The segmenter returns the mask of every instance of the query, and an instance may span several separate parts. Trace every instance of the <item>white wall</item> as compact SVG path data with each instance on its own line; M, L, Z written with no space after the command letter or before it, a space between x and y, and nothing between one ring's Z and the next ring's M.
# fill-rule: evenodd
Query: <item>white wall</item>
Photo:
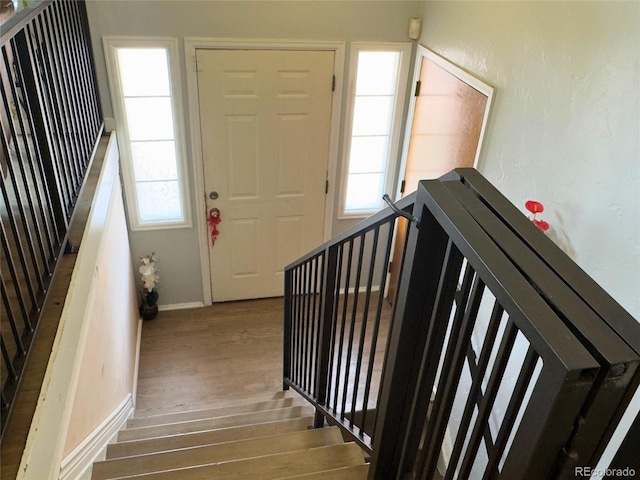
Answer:
M113 135L109 143L75 264L56 336L21 462L18 479L34 479L75 478L74 475L89 468L94 457L106 444L109 435L118 430L120 424L133 409L139 319L129 253L129 246L118 167L119 159L116 140ZM63 462L66 467L61 475L60 467Z
M103 36L174 36L181 41L186 37L297 40L356 41L409 41L407 32L409 19L417 15L420 5L419 1L238 1L193 0L173 1L113 1L89 0L87 6L95 56L99 87L105 118L113 117L101 40ZM161 280L158 288L161 304L176 304L202 301L203 297L196 228L147 232L134 232L130 235L134 262L138 256L155 251L160 258ZM356 222L333 220L334 235ZM182 58L182 84L186 87L184 58ZM186 90L183 94L183 105L187 105ZM193 216L205 214L195 211ZM188 130L185 137L191 138Z
M527 198L540 201L547 207L542 217L551 224L550 237L637 320L640 316L640 2L453 2L425 1L422 6L423 32L420 43L495 87L496 93L478 169L521 210ZM602 464L606 467L625 431L640 407L639 391Z
M420 42L496 88L496 96L478 169L522 211L526 199L540 200L547 209L541 217L551 224L550 236L589 274L636 318L640 318L640 117L639 99L640 73L640 2L431 2L423 3L423 33Z

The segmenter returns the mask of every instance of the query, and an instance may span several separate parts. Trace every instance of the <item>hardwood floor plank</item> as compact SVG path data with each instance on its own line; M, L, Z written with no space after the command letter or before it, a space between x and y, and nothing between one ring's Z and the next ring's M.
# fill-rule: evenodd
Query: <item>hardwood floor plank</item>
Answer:
M283 298L223 303L204 308L161 312L155 320L143 324L136 409L141 410L164 409L185 405L210 404L218 401L275 392L281 389L282 382Z

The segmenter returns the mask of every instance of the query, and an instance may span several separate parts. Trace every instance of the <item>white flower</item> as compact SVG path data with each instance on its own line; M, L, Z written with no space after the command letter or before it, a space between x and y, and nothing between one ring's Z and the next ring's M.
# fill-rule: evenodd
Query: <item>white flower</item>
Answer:
M155 268L153 265L149 264L143 264L139 269L140 274L144 277L147 276L152 276L155 272Z
M159 282L160 277L159 277L155 263L158 259L154 252L149 256L139 258L142 264L139 268L139 272L145 289L150 292L155 288L155 284Z

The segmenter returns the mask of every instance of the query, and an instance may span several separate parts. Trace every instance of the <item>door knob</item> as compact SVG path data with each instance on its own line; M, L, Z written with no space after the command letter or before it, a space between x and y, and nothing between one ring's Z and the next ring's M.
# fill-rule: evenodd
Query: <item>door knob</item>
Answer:
M216 200L218 197L219 196L217 191L211 191L209 195L209 198L213 200Z

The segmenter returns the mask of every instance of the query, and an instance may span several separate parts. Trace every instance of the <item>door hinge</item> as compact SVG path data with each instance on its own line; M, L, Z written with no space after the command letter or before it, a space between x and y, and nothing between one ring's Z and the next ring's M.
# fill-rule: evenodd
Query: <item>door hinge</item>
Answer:
M325 194L328 194L329 188L329 181L327 178L325 186Z
M332 77L332 92L335 91L336 85L336 77L334 74Z
M400 192L401 194L404 193L406 184L405 180L403 180L401 181Z
M416 83L414 96L418 97L420 95L421 81L417 81Z

